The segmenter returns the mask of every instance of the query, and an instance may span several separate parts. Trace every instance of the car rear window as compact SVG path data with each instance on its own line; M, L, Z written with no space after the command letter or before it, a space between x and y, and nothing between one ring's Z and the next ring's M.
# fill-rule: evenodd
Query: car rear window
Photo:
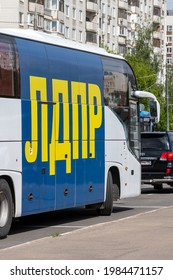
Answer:
M169 132L169 136L171 149L173 152L173 132Z
M154 134L147 135L143 134L141 138L141 148L147 150L154 150L163 151L167 151L171 148L169 148L169 143L168 138L166 134L162 135ZM172 136L173 138L173 135Z

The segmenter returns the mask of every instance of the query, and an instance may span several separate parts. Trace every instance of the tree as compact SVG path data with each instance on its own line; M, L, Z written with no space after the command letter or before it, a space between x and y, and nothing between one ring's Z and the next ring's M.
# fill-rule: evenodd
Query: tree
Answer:
M164 87L165 86L158 81L158 76L160 69L161 64L158 55L157 57L154 53L153 41L152 41L154 29L154 25L153 24L146 27L138 27L137 32L137 37L134 41L134 47L133 52L125 55L125 57L129 63L132 67L136 76L137 80L138 89L142 90L149 91L155 95L159 102L161 106L161 118L158 127L159 130L165 130L166 128L165 100L163 97ZM145 106L148 111L148 100L145 99L141 101Z
M173 64L171 65L167 65L167 72L166 89L166 95L168 95L168 100L166 100L168 103L169 120L169 129L172 130L173 130Z

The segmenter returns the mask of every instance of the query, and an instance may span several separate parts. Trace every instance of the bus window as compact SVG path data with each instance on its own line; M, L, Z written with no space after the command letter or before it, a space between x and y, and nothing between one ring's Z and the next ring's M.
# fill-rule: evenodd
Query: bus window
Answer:
M17 64L17 53L15 50L14 44L11 39L8 39L8 37L2 36L0 38L0 97L19 97L18 84L18 76L19 70Z

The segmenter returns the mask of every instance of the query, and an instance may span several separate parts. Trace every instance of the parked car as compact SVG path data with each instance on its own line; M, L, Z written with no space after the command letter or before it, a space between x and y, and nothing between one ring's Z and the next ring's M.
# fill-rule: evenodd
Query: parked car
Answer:
M155 189L162 189L164 182L172 187L173 187L173 132L169 131L163 132L141 132L141 155L142 177L142 183L149 184L153 185Z

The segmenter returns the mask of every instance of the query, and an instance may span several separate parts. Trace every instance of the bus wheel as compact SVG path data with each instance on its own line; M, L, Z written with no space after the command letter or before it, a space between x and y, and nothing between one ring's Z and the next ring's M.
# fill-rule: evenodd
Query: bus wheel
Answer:
M2 179L0 179L0 239L5 238L7 235L10 229L12 221L13 215L13 204L11 192L10 188L6 180Z
M106 198L106 199L103 205L103 208L98 209L98 213L99 215L110 216L112 212L113 208L113 181L111 172L109 170L107 180Z

